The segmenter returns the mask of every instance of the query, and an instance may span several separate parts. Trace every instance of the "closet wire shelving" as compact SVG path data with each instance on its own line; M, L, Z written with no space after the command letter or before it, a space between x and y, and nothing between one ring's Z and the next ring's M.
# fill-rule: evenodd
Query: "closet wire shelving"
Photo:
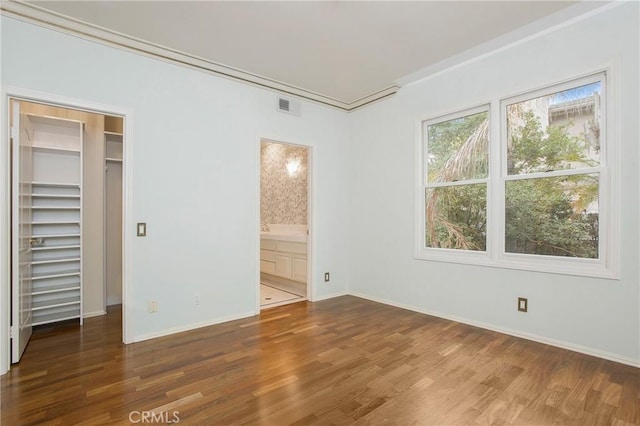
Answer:
M77 121L38 116L29 116L33 128L34 138L32 147L33 155L34 180L31 184L32 215L31 228L31 289L33 326L78 318L82 324L82 192L81 188L82 174L82 123Z

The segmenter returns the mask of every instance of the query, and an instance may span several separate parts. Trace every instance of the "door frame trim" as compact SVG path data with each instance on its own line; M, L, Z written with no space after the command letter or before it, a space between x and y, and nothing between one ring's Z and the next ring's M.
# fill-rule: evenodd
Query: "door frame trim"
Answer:
M3 171L0 177L0 238L0 309L0 376L9 370L11 361L9 329L11 322L11 302L10 298L11 274L11 240L11 184L9 147L10 139L9 116L10 112L9 103L11 99L48 104L59 107L86 111L92 113L122 116L124 120L123 139L123 250L123 284L122 339L125 344L132 343L132 321L131 284L133 280L133 263L131 254L133 245L133 234L125 231L134 228L133 215L133 126L134 118L132 109L128 107L111 105L18 87L3 86L1 91L0 108L0 128L4 129L1 136L0 151L0 164Z
M256 231L255 235L257 240L254 260L255 258L257 263L256 284L256 295L255 299L256 307L256 315L259 315L261 311L260 282L260 243L261 221L261 172L262 168L261 161L261 147L263 142L270 142L284 145L300 147L307 149L308 154L307 175L307 226L308 230L307 241L307 270L306 293L306 300L312 302L316 300L315 288L313 280L313 276L315 257L313 254L314 228L314 184L315 180L314 145L308 141L296 143L287 141L291 138L275 135L271 135L267 132L257 134L257 176L256 180L257 184Z

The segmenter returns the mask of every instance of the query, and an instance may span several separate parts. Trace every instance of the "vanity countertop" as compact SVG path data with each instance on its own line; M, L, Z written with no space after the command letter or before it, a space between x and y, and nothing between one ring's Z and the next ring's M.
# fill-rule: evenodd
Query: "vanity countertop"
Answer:
M263 239L267 239L284 241L301 242L307 242L307 235L305 234L284 233L280 232L268 231L270 232L261 232L260 237Z
M262 239L266 239L297 242L307 242L307 225L295 225L273 224L269 224L269 231L263 232L260 235Z

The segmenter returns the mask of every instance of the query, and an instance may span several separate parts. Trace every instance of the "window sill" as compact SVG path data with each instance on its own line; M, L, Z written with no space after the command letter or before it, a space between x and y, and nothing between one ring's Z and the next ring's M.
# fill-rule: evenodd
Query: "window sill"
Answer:
M599 260L570 258L557 258L549 256L537 256L533 259L531 255L513 254L505 254L499 257L492 257L486 252L479 252L461 251L450 249L419 249L414 256L415 260L421 260L450 263L505 269L509 269L552 274L576 276L614 280L620 280L619 271Z

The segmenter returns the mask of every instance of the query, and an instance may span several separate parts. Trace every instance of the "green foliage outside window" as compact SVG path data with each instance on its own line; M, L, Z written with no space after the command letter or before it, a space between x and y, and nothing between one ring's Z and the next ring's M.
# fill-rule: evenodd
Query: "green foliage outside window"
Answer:
M488 177L488 112L482 112L471 115L430 125L427 132L427 146L428 156L427 160L428 182L453 182Z
M427 130L427 179L428 183L457 182L473 179L482 179L488 176L489 127L488 112L482 112L471 115L430 125ZM443 186L426 189L426 246L431 247L482 251L486 250L486 183Z
M466 185L441 187L427 189L427 247L433 247L481 251L486 251L486 184Z
M598 258L598 199L599 179L597 174L580 174L555 177L506 181L505 196L505 252L586 258ZM510 125L511 140L507 152L508 175L515 175L598 166L597 155L590 155L589 141L585 134L570 137L568 129L571 123L559 126L550 125L545 130L531 110L523 113L524 125ZM517 114L519 103L509 107L510 123Z
M597 203L598 175L572 175L559 177L508 181L506 185L505 252L589 258L598 258L598 213L587 213L585 204Z

